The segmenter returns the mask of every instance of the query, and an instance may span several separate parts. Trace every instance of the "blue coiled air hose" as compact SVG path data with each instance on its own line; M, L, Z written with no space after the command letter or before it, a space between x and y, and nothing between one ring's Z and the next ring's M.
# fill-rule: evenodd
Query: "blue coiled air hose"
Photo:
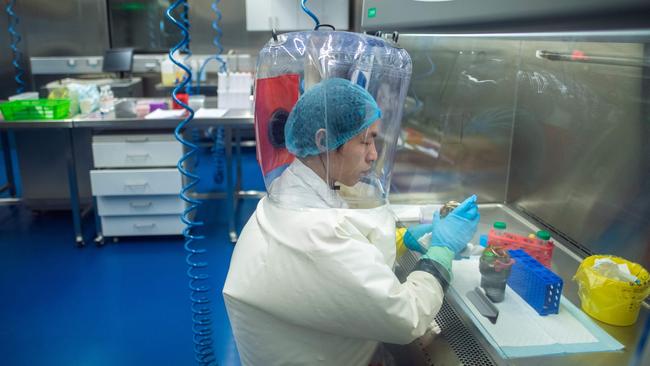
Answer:
M167 8L166 17L179 29L184 38L169 51L169 57L172 62L185 71L187 76L172 92L172 99L188 112L188 116L176 126L175 133L176 139L189 150L179 159L177 167L186 182L180 192L181 199L186 202L188 206L182 214L181 219L186 226L183 232L185 239L184 248L187 253L186 260L188 267L187 274L190 279L189 283L193 326L192 327L195 358L199 365L216 365L212 336L212 324L209 294L210 288L208 284L209 275L205 272L208 263L200 259L205 256L207 250L195 247L196 243L205 237L194 232L204 223L195 220L190 216L197 211L201 201L188 197L188 191L198 184L200 177L186 169L184 165L190 158L198 153L198 145L184 139L182 133L194 116L194 111L186 104L177 99L177 93L191 83L192 77L191 70L185 65L174 58L174 53L186 46L189 41L189 32L188 28L172 16L172 12L188 0L177 0Z
M213 178L215 183L219 184L223 183L225 176L225 136L225 132L223 127L218 127L214 135L213 156L215 167L215 172Z
M221 38L223 34L219 24L222 18L222 14L219 8L219 4L220 0L213 0L211 7L215 17L212 23L212 27L215 33L215 37L213 39L213 44L216 49L215 55L206 59L202 64L199 70L199 76L197 80L197 94L200 94L200 84L201 78L208 63L213 60L219 62L219 72L224 74L227 70L227 65L221 56L224 50L223 46L221 44ZM223 127L217 127L214 136L214 142L212 154L215 165L215 173L213 177L215 183L220 184L222 183L225 176L225 153L224 138L225 132Z
M25 92L25 83L22 77L25 73L24 70L20 64L21 57L21 53L18 46L22 38L18 31L18 25L20 20L14 9L16 1L15 0L11 0L7 2L5 9L9 17L9 22L8 31L11 37L11 42L10 47L13 54L12 65L14 66L15 74L14 79L16 83L16 95ZM13 166L12 170L15 170L15 162L17 159L15 147L15 137L13 131L5 131L7 139L5 143L9 144L5 148L9 149L11 160L3 163ZM18 197L21 193L18 181L14 175L13 182L7 182L15 188L14 194Z
M190 49L191 39L190 29L189 14L190 6L188 1L183 2L183 8L181 14L181 20L183 24L188 30L188 40L183 46L182 51L185 52L184 62L186 66L191 67L189 64L192 54L191 47ZM191 79L190 82L186 84L185 93L189 95L191 94L192 84Z
M216 49L215 55L206 59L202 64L199 70L199 76L197 79L197 94L200 94L200 84L205 68L210 61L213 60L217 61L219 64L219 72L227 72L227 67L226 63L221 56L224 50L223 46L221 44L221 38L223 34L219 24L222 18L222 14L220 10L218 5L220 2L220 0L214 0L212 3L211 8L214 13L215 17L212 23L212 27L215 33L215 37L213 39L213 44Z
M10 47L13 52L12 64L15 70L15 75L14 80L16 81L17 85L16 93L21 94L25 89L25 83L22 79L24 71L20 64L21 53L18 47L18 45L22 38L17 30L17 27L19 23L19 18L14 10L16 0L10 0L7 4L5 9L9 16L9 25L8 30L11 36L11 43Z
M315 23L316 29L319 27L320 23L319 18L308 8L307 8L306 4L308 0L302 0L301 3L302 10L310 17L312 18Z

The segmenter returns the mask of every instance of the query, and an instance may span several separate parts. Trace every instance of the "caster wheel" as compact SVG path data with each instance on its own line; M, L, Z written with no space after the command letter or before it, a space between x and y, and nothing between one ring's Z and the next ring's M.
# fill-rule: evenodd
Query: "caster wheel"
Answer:
M105 238L103 236L99 235L94 239L94 241L96 246L101 247L105 245Z

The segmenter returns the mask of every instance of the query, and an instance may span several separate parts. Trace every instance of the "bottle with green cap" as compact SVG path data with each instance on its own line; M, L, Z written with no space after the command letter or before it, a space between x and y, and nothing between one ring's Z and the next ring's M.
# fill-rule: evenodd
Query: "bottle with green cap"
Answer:
M550 233L548 231L540 230L541 231L537 231L536 235L538 244L543 245L548 244L551 236L550 237Z
M498 236L503 236L507 227L507 226L505 222L496 221L493 225L494 233Z

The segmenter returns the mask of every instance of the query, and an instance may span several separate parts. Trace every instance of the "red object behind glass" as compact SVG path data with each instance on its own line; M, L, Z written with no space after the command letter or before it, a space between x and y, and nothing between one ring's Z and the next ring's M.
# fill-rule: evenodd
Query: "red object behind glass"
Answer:
M280 76L256 80L255 97L255 129L257 144L257 159L261 167L264 177L277 176L288 165L294 160L294 156L284 147L284 125L289 114L299 97L299 74L287 74Z

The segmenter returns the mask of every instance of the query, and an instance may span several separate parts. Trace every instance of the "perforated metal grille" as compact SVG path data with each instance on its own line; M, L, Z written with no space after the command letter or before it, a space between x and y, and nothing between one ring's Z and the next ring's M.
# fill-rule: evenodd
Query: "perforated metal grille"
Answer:
M398 279L402 282L404 282L409 273L415 268L418 258L415 257L412 252L409 251L400 257L397 262L395 268L395 273Z
M442 335L447 341L454 352L460 361L462 365L473 366L494 366L496 365L489 357L474 337L462 322L452 307L445 300L441 309L435 318L442 330ZM425 354L426 359L431 361L430 355ZM432 362L430 365L433 366Z
M442 331L442 335L462 365L471 366L496 366L474 337L463 323L460 318L446 300L435 318ZM409 251L402 256L397 262L395 272L400 281L404 282L406 278L415 266L418 259L413 253ZM423 345L419 345L427 365L431 366L435 366L435 361L440 359L439 355L429 354L428 349Z

